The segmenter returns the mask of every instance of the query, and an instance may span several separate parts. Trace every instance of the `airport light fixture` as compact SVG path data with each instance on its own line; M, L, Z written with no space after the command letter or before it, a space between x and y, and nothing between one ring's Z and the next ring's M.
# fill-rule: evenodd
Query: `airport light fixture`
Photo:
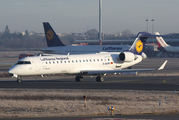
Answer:
M148 21L149 21L147 17L146 22L146 32L148 32Z
M115 109L115 107L111 106L110 105L107 109L111 111L111 115L115 115L113 113Z
M154 34L154 23L155 19L154 21L153 16L151 20L152 22L152 34ZM154 43L154 36L153 38L153 45Z

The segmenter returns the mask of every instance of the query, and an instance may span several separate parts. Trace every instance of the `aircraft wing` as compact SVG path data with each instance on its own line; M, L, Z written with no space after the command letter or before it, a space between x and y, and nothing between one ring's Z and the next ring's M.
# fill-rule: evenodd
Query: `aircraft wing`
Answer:
M165 69L164 68L167 62L167 59L159 68L149 69L128 69L114 70L88 70L80 71L81 74L100 74L115 73L131 72L146 71L152 71Z

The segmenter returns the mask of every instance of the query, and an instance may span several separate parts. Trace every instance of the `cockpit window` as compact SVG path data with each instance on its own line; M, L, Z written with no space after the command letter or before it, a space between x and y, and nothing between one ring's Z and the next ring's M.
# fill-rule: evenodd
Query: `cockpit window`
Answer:
M31 62L29 61L19 61L15 64L31 64Z

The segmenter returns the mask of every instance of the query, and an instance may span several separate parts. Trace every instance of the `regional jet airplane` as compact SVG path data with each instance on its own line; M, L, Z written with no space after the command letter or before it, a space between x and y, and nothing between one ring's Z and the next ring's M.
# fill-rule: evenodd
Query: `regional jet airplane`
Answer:
M158 48L157 49L164 52L173 53L179 53L179 47L171 46L166 43L162 37L156 37L158 45ZM157 32L155 32L155 35L161 35Z
M43 25L45 33L47 44L48 47L40 49L45 53L50 54L81 54L100 53L98 52L122 52L129 49L132 46L126 45L95 45L79 46L68 46L64 45L55 32L51 26L48 22L44 22ZM144 60L147 57L145 53L143 51L142 56Z
M17 82L21 82L22 79L21 76L34 75L54 74L58 74L62 73L67 74L73 74L77 75L75 79L78 82L83 80L83 75L97 75L96 80L97 82L101 82L104 81L103 75L105 75L109 73L113 73L115 74L125 72L130 72L145 71L162 70L167 62L166 60L159 69L125 69L138 63L142 61L142 57L141 55L148 37L151 36L149 33L144 32L140 32L137 36L137 37L130 49L123 52L105 52L93 54L89 54L67 55L54 55L42 56L44 55L26 57L21 59L14 65L10 68L8 72L14 77L17 78Z

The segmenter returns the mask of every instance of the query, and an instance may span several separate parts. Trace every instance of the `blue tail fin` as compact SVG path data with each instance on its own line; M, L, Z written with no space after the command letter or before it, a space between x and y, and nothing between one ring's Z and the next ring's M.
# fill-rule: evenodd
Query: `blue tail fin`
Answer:
M47 44L48 47L61 46L65 46L61 41L52 28L48 22L43 22L44 29L46 38Z
M131 52L138 55L141 55L145 47L145 43L146 43L148 37L152 35L151 34L146 32L139 32L136 39L135 40L133 44L129 50Z

